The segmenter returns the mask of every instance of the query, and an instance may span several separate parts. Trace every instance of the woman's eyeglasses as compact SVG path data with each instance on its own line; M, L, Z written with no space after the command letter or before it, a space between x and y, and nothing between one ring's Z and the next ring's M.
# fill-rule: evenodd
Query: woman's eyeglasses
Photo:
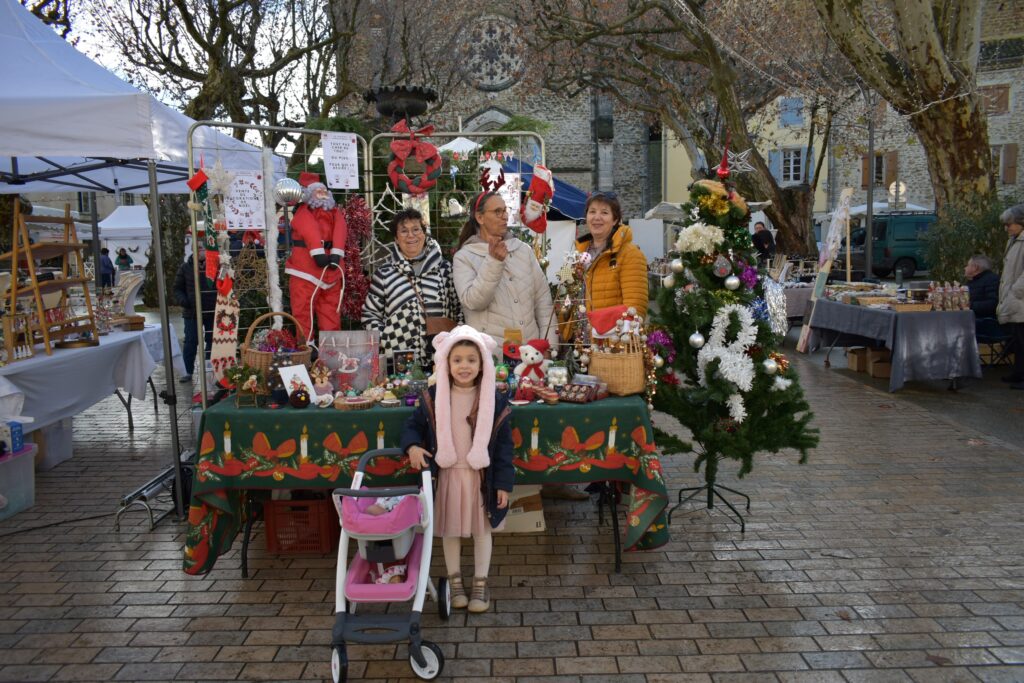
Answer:
M416 237L420 236L424 234L424 230L420 227L415 227L411 228L402 228L397 231L397 235L405 237Z
M502 216L508 214L508 209L509 208L505 207L498 208L484 211L484 213L492 213L496 216Z

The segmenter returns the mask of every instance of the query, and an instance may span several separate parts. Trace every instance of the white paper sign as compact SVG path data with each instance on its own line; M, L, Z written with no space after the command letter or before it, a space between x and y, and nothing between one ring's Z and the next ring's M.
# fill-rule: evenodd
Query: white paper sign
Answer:
M334 189L359 189L358 172L357 136L353 134L326 132L321 135L326 178L328 187Z
M224 201L225 215L228 230L265 230L263 178L261 171L234 171L234 178L229 187Z

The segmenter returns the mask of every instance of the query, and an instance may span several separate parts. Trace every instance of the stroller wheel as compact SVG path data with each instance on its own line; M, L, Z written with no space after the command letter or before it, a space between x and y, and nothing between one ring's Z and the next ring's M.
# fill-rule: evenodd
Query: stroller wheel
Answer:
M447 621L451 613L451 590L448 578L444 577L439 579L437 588L438 608L439 617L443 620Z
M426 641L421 641L420 655L425 659L425 666L421 666L417 663L415 658L410 654L409 661L414 674L421 679L426 680L433 680L441 674L444 666L444 657L440 647L432 642Z
M345 683L347 680L348 662L345 644L335 645L332 652L331 665L331 671L333 683Z

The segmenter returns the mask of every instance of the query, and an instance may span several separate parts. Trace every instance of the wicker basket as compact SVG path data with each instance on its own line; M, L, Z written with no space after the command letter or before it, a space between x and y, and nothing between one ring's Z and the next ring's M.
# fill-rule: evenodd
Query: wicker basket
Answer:
M640 351L632 351L617 353L613 353L592 349L590 354L589 373L598 377L608 385L608 392L613 395L626 396L641 393L646 389L646 376L644 364L644 353Z
M265 378L276 353L256 350L250 347L253 335L260 323L269 318L276 316L282 316L288 319L294 324L296 331L296 340L305 340L305 332L297 320L289 314L284 312L268 312L255 319L248 329L244 342L241 348L241 363L260 370ZM311 358L312 350L302 342L303 346L297 351L281 353L277 355L289 355L292 365L309 365Z
M929 312L933 310L932 304L927 302L911 302L906 303L892 303L892 310L899 312Z

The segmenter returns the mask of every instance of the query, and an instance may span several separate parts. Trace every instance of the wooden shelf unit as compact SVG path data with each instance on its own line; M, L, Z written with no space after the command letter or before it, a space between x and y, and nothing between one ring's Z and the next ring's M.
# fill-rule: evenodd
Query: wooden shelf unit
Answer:
M61 217L32 217L33 223L49 223L63 226L63 241L31 244L25 217L20 211L19 202L15 202L12 241L12 250L0 256L0 263L10 262L12 277L9 295L9 313L16 313L18 299L32 297L37 324L31 325L32 332L40 336L47 354L51 355L54 344L65 340L67 336L88 333L92 339L97 339L94 311L88 286L90 279L81 276L85 271L83 252L86 247L79 240L69 204L65 204L65 215ZM59 307L68 311L69 299L68 290L75 287L82 288L86 314L47 323L42 294L61 291ZM57 259L61 261L61 277L50 280L38 281L35 260ZM28 273L28 283L18 287L18 272L20 268ZM75 267L73 276L71 266L73 262Z

